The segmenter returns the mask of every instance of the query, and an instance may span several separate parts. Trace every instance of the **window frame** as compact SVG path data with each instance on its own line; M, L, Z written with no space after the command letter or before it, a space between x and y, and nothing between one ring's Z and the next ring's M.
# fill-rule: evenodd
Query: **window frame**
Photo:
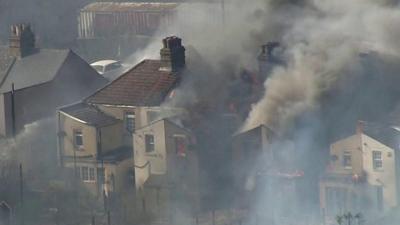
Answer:
M382 151L372 151L372 159L373 169L376 170L383 170L383 155ZM379 155L379 158L378 158L375 156Z
M154 134L147 134L143 135L145 136L145 151L146 153L150 153L155 151L155 138ZM150 138L152 138L152 142L148 141L148 138L152 137ZM149 146L152 146L150 150Z
M81 170L81 179L83 182L87 182L91 181L89 179L89 167L85 166L82 166L80 172Z
M342 162L342 166L346 169L352 169L352 155L350 151L344 151L343 154Z
M124 124L125 130L129 132L129 133L133 133L135 132L136 124L136 115L134 111L127 111L125 112L124 113ZM133 123L130 123L131 122Z
M80 150L80 151L84 150L84 137L82 129L74 129L73 132L73 143L76 150ZM80 144L78 144L78 140L79 140L77 137L81 137L80 138Z
M89 181L95 181L96 179L96 177L95 168L91 167L89 167L88 175Z

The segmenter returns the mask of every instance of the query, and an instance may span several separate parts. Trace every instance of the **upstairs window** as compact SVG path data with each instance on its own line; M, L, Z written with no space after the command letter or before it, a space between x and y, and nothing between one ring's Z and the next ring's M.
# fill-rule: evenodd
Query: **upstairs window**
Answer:
M377 170L382 169L383 165L382 156L382 152L378 151L374 151L372 152L373 162L373 168Z
M76 148L76 149L81 150L83 150L84 145L83 144L83 134L81 130L74 130L74 144Z
M343 162L342 160L343 167L347 169L351 169L352 167L352 160L351 153L349 152L344 152L343 157Z
M130 133L134 133L135 129L135 113L133 112L126 112L125 115L125 126L126 130L130 132Z
M146 134L145 137L145 147L146 152L151 152L155 150L154 135Z
M174 137L175 147L175 151L177 156L181 157L185 157L186 155L186 147L187 149L186 142L186 138L183 136L176 136Z

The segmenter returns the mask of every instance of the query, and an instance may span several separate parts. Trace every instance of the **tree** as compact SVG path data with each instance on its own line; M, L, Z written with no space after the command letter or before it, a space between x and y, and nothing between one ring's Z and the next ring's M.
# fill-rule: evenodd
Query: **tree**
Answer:
M336 221L338 224L339 225L361 225L365 222L364 221L363 217L361 213L358 213L354 215L350 212L348 212L346 213L337 215L336 217Z

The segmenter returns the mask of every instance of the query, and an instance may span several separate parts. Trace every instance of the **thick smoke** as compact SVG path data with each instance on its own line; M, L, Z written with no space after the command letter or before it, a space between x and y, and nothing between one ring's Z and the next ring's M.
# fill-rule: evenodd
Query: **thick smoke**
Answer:
M400 12L398 8L389 7L381 2L373 1L358 0L349 2L350 1L309 1L304 7L298 10L306 11L301 18L293 21L290 27L282 36L282 41L287 49L285 58L288 66L275 68L265 83L266 92L263 98L253 108L244 126L245 130L261 124L266 124L280 131L287 129L292 125L295 119L307 112L314 111L320 107L322 97L326 94L342 85L344 80L348 81L359 75L360 63L360 54L367 54L390 55L397 58L399 47L397 40L400 32L396 25L400 18Z

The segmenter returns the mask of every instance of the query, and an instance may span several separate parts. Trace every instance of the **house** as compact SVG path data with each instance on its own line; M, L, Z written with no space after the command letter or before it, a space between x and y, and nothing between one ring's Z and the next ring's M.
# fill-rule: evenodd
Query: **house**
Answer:
M122 120L117 119L102 112L94 106L91 106L85 103L79 103L58 109L58 140L61 165L67 168L72 168L75 176L93 193L100 195L104 193L107 195L112 192L121 192L133 190L133 178L132 163L133 165L132 149L128 146L124 146L122 141L123 137L123 124Z
M198 155L193 143L193 134L188 130L169 119L160 119L136 130L134 134L135 178L136 189L144 210L155 212L164 212L167 216L174 213L170 208L179 208L179 210L194 213L198 212L200 203L199 192L199 182ZM174 207L170 206L175 203Z
M349 211L357 213L359 212L372 217L388 211L397 206L397 192L396 181L395 158L395 152L392 148L365 134L362 129L358 128L356 134L338 141L330 145L330 160L328 168L325 175L320 179L320 207L325 221L333 220L337 214Z
M61 108L58 113L59 119L59 145L60 160L66 168L74 169L81 177L82 182L93 191L100 193L106 190L124 191L121 189L117 190L117 186L123 187L119 182L128 181L142 201L143 209L151 209L158 201L156 196L171 196L171 190L177 193L180 184L184 189L183 194L192 197L196 191L197 165L196 151L189 151L188 144L192 134L178 123L173 121L176 115L183 113L182 109L161 107L162 102L173 96L173 90L181 81L185 67L185 49L181 43L181 39L176 37L168 37L163 40L163 47L160 51L160 60L145 59L134 67L110 83L79 103ZM188 179L191 189L187 188L185 182L171 180L171 178L180 179L181 175ZM112 165L116 170L111 169Z
M249 208L255 204L259 204L257 215L264 221L268 221L275 224L280 224L289 220L295 221L300 212L300 201L298 197L301 189L299 181L304 177L304 172L296 167L295 160L296 157L295 148L291 141L282 141L275 132L267 126L262 124L254 128L235 134L233 138L232 157L232 171L234 179L235 196L241 196L238 200L241 207ZM270 208L265 202L273 202L273 209ZM290 211L291 215L286 214Z
M75 102L91 93L95 90L105 85L107 81L99 75L82 59L71 50L43 49L35 47L35 36L29 25L20 24L11 26L11 32L9 42L9 46L0 48L0 136L7 137L15 135L19 131L24 128L25 125L37 120L52 116L56 111L57 107Z

